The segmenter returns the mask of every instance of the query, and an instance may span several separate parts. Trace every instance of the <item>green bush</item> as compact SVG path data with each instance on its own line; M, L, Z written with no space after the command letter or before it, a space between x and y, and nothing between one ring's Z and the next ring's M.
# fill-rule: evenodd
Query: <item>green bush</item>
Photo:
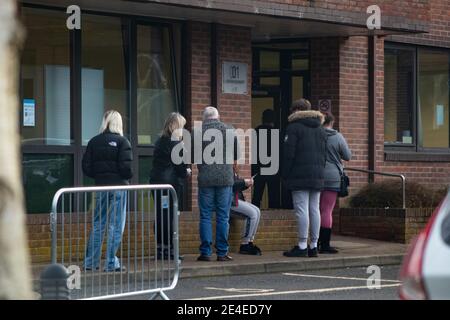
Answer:
M402 186L400 181L389 181L385 181L372 183L367 185L350 198L349 202L349 206L355 208L402 208ZM432 189L424 186L418 183L410 182L406 182L406 208L420 208L433 207L437 206L447 193L447 187L440 187L436 189Z

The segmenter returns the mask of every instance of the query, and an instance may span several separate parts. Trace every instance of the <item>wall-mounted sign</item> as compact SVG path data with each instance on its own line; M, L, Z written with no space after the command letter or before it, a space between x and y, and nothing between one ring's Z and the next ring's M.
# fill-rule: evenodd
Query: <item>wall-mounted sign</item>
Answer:
M34 127L35 125L35 100L33 99L24 99L23 102L23 126L30 127Z
M222 67L222 93L241 94L247 94L247 64L243 63L233 62L223 62Z
M332 113L331 106L331 99L320 99L318 105L319 111L325 114L330 114Z

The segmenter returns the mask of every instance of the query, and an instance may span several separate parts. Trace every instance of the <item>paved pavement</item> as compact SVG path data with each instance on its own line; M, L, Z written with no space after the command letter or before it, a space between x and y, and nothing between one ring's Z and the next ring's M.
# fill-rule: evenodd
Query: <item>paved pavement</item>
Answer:
M234 280L227 280L228 276L247 276L243 278L235 278L238 282L246 283L248 288L253 289L252 282L265 283L274 279L274 283L283 283L289 279L296 279L296 276L287 276L286 273L309 274L313 272L320 272L325 278L315 278L299 276L306 285L312 278L312 283L321 285L317 287L284 287L274 287L269 289L284 291L300 290L301 292L293 293L292 297L297 297L295 294L304 295L302 290L312 290L336 287L326 282L322 283L327 276L333 277L341 272L348 276L344 271L349 268L360 268L363 272L369 265L388 266L397 266L401 264L407 245L351 237L335 236L331 243L341 251L336 255L321 255L317 258L292 258L284 257L281 251L273 252L263 252L263 256L252 256L229 253L234 257L234 261L220 262L216 261L204 262L196 261L197 254L186 255L181 264L180 280L177 289L189 279L196 283L198 277L204 277L200 281L215 282L211 279L224 279L233 283ZM124 273L107 274L101 271L81 273L81 290L72 290L73 298L91 296L90 292L98 291L95 295L109 294L123 290L128 291L137 291L161 286L161 278L168 286L173 276L173 262L170 273L160 271L149 265L152 261L152 256L141 263L127 265L128 271ZM33 265L34 288L39 291L39 274L46 265ZM362 274L358 271L361 279L342 284L344 287L353 286L354 281L359 282L367 278L367 274ZM227 292L211 292L207 295L227 295ZM386 289L395 290L396 283L391 283ZM189 297L204 297L197 292ZM219 283L213 283L209 286L221 288ZM326 293L333 298L333 290ZM357 295L356 291L361 289L351 289ZM160 262L157 267L161 268ZM186 297L181 294L180 298ZM140 271L145 268L145 272Z
M292 258L284 257L280 251L270 252L263 252L263 256L253 256L243 255L236 253L230 253L235 260L227 262L219 262L215 261L207 262L200 262L196 261L197 255L186 255L181 265L181 278L201 277L205 276L234 275L296 271L320 270L373 265L397 265L401 264L407 246L403 244L385 242L374 240L340 236L334 236L331 244L340 250L339 254L329 255L322 254L317 258Z

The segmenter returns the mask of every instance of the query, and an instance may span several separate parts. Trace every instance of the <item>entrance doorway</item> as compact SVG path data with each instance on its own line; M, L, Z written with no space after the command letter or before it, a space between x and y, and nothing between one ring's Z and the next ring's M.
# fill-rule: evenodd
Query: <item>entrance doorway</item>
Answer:
M282 168L281 154L282 154L282 144L288 122L289 110L292 102L301 98L310 98L309 45L306 41L299 43L270 43L254 44L253 49L253 69L252 92L252 127L255 128L262 123L262 115L265 109L269 109L273 110L275 115L274 123L274 127L280 130L280 166L276 181L277 185L276 192L280 192L275 197L280 201L269 201L268 188L264 188L261 204L261 209L278 208L288 209L292 208L292 201L290 193L284 187L279 178Z

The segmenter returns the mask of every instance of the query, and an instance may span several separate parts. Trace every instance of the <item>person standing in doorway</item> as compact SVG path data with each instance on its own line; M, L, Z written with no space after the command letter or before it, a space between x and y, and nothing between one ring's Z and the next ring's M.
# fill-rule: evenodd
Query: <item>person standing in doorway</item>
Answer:
M123 126L121 114L114 110L109 110L104 115L99 134L89 141L82 162L82 168L85 175L94 179L97 186L107 186L128 185L133 175L131 165L133 158L130 142L123 135ZM91 230L86 250L84 265L84 270L94 270L99 268L101 255L101 251L105 230L108 229L105 271L126 271L125 267L121 265L116 253L120 245L126 221L127 191L118 191L111 191L97 192L95 198L95 209L93 214Z
M269 109L263 110L262 120L262 124L255 128L257 138L255 142L257 145L257 159L256 163L251 165L252 175L254 178L252 204L259 208L261 207L261 202L266 184L268 191L269 208L279 208L280 204L280 192L279 175L261 175L261 167L269 167L271 164L262 164L260 160L260 149L261 139L265 139L264 141L267 147L267 156L271 158L271 133L274 128L275 116L274 110Z
M312 110L310 102L304 98L293 103L288 121L289 122L284 140L282 177L287 189L292 191L293 205L297 220L299 242L291 250L284 252L284 256L291 257L318 257L317 245L319 236L320 224L320 213L319 209L320 193L324 186L324 171L326 160L326 134L322 126L324 115L318 111ZM310 235L310 243L307 247L308 235Z
M325 120L323 126L328 137L327 142L327 153L325 171L324 175L325 179L324 189L321 193L320 202L321 224L319 240L319 253L325 253L334 254L338 252L335 248L330 246L330 242L332 227L332 214L337 198L338 193L340 190L341 174L343 170L342 160L349 161L351 157L351 152L345 139L341 133L333 129L334 121L333 115L329 114L325 116Z

